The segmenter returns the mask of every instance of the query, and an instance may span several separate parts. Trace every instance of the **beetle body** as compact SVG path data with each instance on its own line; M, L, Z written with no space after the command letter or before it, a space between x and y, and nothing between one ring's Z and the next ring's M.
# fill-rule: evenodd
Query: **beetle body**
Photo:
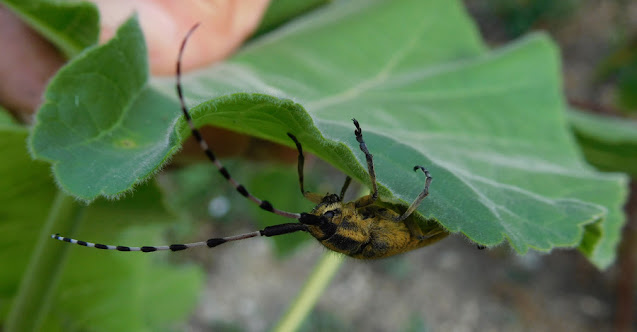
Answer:
M436 226L424 234L412 215L403 221L394 221L400 214L375 204L356 208L357 202L342 203L337 195L328 195L309 213L322 218L320 222L308 225L308 232L327 248L357 259L370 259L383 258L415 249L434 243L446 237L448 233ZM360 200L366 200L367 196Z

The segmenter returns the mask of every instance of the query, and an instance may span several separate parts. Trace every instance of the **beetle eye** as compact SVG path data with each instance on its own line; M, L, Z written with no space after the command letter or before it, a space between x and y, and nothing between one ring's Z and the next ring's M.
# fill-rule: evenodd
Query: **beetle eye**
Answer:
M328 211L324 213L323 216L327 218L333 218L335 213L333 212L335 211Z

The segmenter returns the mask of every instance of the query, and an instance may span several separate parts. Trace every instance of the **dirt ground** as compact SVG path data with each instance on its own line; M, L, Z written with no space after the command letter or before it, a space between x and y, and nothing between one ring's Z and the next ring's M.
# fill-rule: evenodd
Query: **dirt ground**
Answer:
M459 235L432 246L393 258L370 263L347 258L303 326L303 330L358 331L612 331L616 307L617 266L600 273L575 250L556 250L548 255L533 253L520 257L505 245L497 249L480 250ZM282 260L274 258L271 244L259 239L217 248L214 257L201 255L202 263L209 271L206 289L196 314L191 320L190 330L241 331L262 331L272 327L285 311L325 250L319 244L311 242L289 258ZM533 26L548 30L562 48L564 64L565 92L568 97L596 103L611 103L612 89L592 84L596 64L600 63L617 42L619 34L631 29L637 32L637 3L628 1L582 1L575 10L559 20L540 22ZM502 23L482 1L466 1L471 13L478 21L485 38L494 46L504 44L509 38Z
M506 246L492 250L478 250L462 237L453 237L433 246L378 262L365 262L347 259L317 304L303 330L357 331L610 331L614 304L613 299L612 272L600 273L575 251L556 251L549 255L531 254L519 257ZM193 330L206 330L211 327L220 330L262 331L272 327L284 312L312 270L313 265L325 251L318 243L311 243L287 260L274 259L270 244L264 241L245 241L216 251L215 260L209 265L210 273L198 312L192 321Z

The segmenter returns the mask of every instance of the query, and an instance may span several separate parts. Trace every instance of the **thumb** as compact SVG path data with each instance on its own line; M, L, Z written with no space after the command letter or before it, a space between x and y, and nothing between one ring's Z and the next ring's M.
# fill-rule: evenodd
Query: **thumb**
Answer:
M183 67L186 70L207 65L225 58L241 45L244 40L256 29L267 7L269 0L215 1L130 0L92 0L98 5L102 20L101 41L106 41L113 36L118 26L134 12L137 14L148 45L151 72L156 75L174 75L174 68L180 43L188 29L198 22L202 23L198 32L192 36L185 52Z

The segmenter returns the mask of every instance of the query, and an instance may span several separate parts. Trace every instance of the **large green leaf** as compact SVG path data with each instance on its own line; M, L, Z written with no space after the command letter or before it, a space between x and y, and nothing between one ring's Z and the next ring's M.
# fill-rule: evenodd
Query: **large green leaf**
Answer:
M70 59L87 47L97 43L99 31L99 14L95 5L89 2L68 1L34 0L0 0L10 8L35 30L45 37Z
M352 116L360 120L367 142L374 157L383 201L409 203L423 187L423 176L411 170L417 164L428 167L434 178L429 197L417 210L426 218L435 219L452 232L460 232L478 243L495 246L505 239L521 254L532 248L546 251L557 246L578 246L584 234L584 225L590 224L582 249L600 268L611 264L623 219L620 208L626 196L625 176L598 173L584 163L566 127L558 58L554 45L544 35L532 35L498 51L488 52L478 36L477 31L457 1L414 1L370 1L338 2L325 7L251 43L231 60L185 77L185 89L190 101L207 101L191 110L196 125L213 124L292 146L285 133L294 133L307 149L362 182L369 184L363 157L353 136ZM146 63L140 57L142 39L134 22L130 21L121 28L116 39L65 68L50 86L31 141L34 154L54 162L58 182L68 191L86 200L102 195L118 195L152 174L176 149L189 133L182 119L174 122L178 115L172 80L154 80L154 89L148 87Z
M624 219L621 208L626 196L626 179L621 176L597 173L584 164L565 126L559 65L555 47L542 36L532 36L504 49L486 54L471 27L454 4L430 1L417 10L415 4L401 6L383 3L363 8L355 5L341 10L358 12L351 16L334 18L329 10L254 43L229 62L190 76L186 90L200 100L237 91L264 91L276 96L294 99L310 112L311 118L298 111L298 104L257 95L221 96L192 110L197 121L225 127L287 144L286 132L292 132L313 152L362 181L367 181L362 155L358 153L358 160L351 159L349 150L358 152L349 118L356 117L363 125L369 147L375 155L379 182L397 198L409 203L420 189L422 178L410 171L412 164L423 164L431 169L435 178L431 195L419 210L424 216L434 218L453 231L460 231L476 242L495 245L505 236L520 253L531 247L547 250L554 246L575 246L582 237L581 225L606 217L591 233L582 249L602 268L611 263ZM342 41L360 40L361 31L370 31L369 21L406 21L411 13L413 22L393 31L383 30L382 41L357 42L356 47ZM446 37L429 31L448 31L453 38ZM325 139L346 143L348 147L327 143ZM413 27L425 23L420 30Z
M60 284L52 298L34 305L53 309L44 317L43 330L88 330L97 331L132 330L136 331L151 330L185 318L196 304L197 296L202 280L201 271L194 267L176 267L163 262L139 255L122 255L118 253L84 249L77 247L66 261L46 263L63 268ZM27 130L14 125L0 125L0 132L4 161L0 166L0 232L7 235L0 245L0 260L5 268L0 275L0 322L6 323L7 315L13 305L29 295L19 291L20 283L31 282L42 288L54 287L52 273L37 275L27 275L27 266L37 259L34 255L36 246L45 246L47 252L72 248L66 244L51 240L48 233L43 235L44 222L50 210L56 190L45 163L31 160L25 148ZM85 210L76 235L82 238L136 244L139 240L162 244L160 223L174 222L174 217L162 207L160 195L152 183L139 188L135 196L115 202L100 200ZM33 320L37 318L36 311L13 315L25 319ZM14 322L12 326L26 326L21 322ZM123 235L122 229L130 229Z
M59 184L67 191L82 199L91 200L100 195L108 196L117 195L133 184L145 180L156 171L161 163L178 149L176 140L171 136L166 140L167 131L174 121L178 104L148 87L148 67L143 37L136 20L129 20L118 32L115 38L103 46L91 49L77 57L71 64L63 67L53 79L45 92L45 101L38 112L30 143L31 150L35 157L51 161ZM143 108L152 113L139 112ZM121 173L122 167L127 170Z

